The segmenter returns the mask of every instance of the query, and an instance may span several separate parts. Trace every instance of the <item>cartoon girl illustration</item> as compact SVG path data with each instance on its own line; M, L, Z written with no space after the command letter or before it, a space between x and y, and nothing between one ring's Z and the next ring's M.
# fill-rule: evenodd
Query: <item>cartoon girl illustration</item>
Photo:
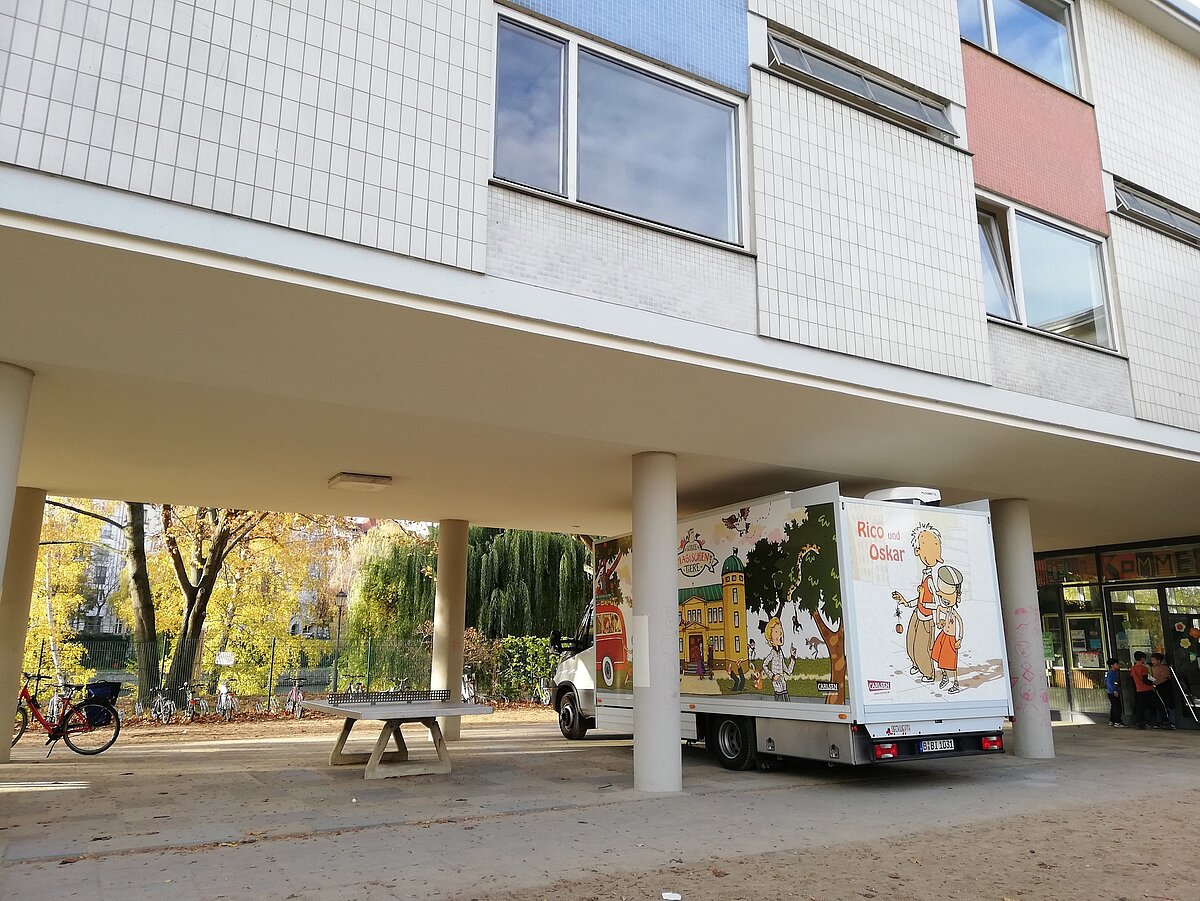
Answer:
M778 616L768 620L764 633L770 650L762 665L763 676L771 680L775 701L789 701L786 676L793 673L797 656L796 647L792 645L789 657L785 657L782 651L784 628Z
M907 628L906 643L907 653L912 663L910 675L920 674L920 682L933 682L934 669L932 655L935 603L933 568L942 561L941 533L929 523L921 523L913 530L911 542L918 558L924 566L922 578L917 588L916 598L906 599L900 591L893 592L892 597L895 602L914 609Z
M939 688L947 689L947 693L958 693L960 689L957 672L958 666L958 652L962 645L963 623L958 607L961 600L963 573L953 566L943 565L937 570L936 591L940 602L935 615L935 622L940 631L933 643L931 657L942 673Z

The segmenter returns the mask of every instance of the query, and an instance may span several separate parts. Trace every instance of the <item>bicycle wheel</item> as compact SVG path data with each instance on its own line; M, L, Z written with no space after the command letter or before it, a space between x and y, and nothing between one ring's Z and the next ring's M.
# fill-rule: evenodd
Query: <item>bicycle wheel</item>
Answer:
M23 735L28 725L29 715L23 704L18 704L16 708L12 741L12 747L18 742Z
M120 731L120 719L116 709L109 704L98 700L86 700L78 704L72 705L63 724L63 739L69 748L77 753L85 755L96 755L108 749L116 740Z

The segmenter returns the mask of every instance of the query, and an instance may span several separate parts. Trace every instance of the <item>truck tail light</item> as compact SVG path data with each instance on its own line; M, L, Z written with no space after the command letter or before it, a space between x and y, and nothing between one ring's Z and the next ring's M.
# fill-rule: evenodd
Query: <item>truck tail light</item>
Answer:
M1003 739L1001 735L995 735L993 736L984 736L981 741L983 751L1003 751Z
M874 758L878 760L890 759L898 757L897 745L894 743L876 743L873 748Z

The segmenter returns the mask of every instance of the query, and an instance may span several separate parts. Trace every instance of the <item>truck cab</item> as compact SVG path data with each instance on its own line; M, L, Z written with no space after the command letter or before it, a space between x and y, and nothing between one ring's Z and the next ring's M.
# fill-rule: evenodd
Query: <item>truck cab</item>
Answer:
M588 602L575 637L565 637L557 630L551 633L551 647L561 657L552 678L552 704L557 712L560 731L568 739L582 739L589 729L595 726L596 656L593 634L594 602Z

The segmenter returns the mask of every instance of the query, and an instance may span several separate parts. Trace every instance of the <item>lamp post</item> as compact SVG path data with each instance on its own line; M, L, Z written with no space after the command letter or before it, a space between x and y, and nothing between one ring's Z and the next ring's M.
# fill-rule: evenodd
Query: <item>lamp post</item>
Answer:
M341 622L344 609L345 609L348 597L346 591L342 590L335 595L335 600L337 611L335 654L332 691L337 692L338 686L340 659Z

